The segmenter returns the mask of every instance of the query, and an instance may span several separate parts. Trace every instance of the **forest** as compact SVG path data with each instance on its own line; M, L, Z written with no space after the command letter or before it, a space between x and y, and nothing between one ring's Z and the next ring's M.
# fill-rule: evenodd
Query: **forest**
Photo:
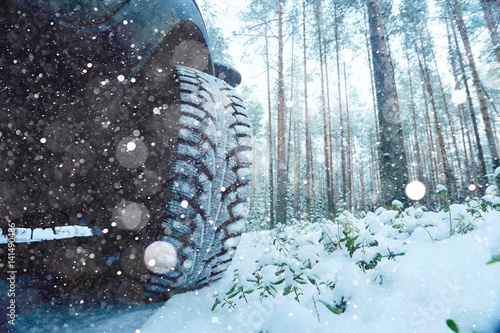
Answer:
M499 146L497 129L500 125L498 102L500 82L500 52L498 29L500 6L498 1L439 0L419 1L408 0L392 1L313 0L295 1L252 0L240 9L240 25L228 40L243 43L244 61L250 61L255 72L263 72L241 88L253 124L253 183L250 216L250 224L269 227L295 219L332 218L344 210L356 213L372 211L379 207L391 208L395 199L407 206L416 203L429 208L440 208L445 201L460 202L496 189L499 163ZM413 180L425 185L425 195L409 198L405 186ZM225 59L230 53L222 38L215 33L214 49ZM212 15L208 23L222 24Z

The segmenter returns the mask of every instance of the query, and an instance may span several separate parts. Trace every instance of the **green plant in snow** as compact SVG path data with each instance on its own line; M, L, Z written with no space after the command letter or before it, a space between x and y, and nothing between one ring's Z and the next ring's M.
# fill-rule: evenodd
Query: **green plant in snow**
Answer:
M453 332L458 333L460 332L458 326L452 319L448 319L446 322L448 327L453 331Z
M235 308L236 304L233 299L235 299L238 295L238 299L244 299L247 304L248 302L246 295L254 292L254 289L246 289L246 287L240 283L240 276L238 268L233 273L233 282L232 286L229 291L228 290L221 299L218 294L214 294L214 303L212 307L212 312L220 305L222 309L226 305L230 308Z
M381 255L381 254L377 252L371 260L367 262L366 260L361 260L357 262L357 265L361 268L362 268L365 273L367 271L365 270L374 269L377 265L378 263L382 261L382 258L386 258L389 260L393 259L392 260L396 261L395 257L404 255L407 254L403 252L399 253L395 253L393 252L388 248L387 247L388 253L387 255Z
M481 210L482 208L483 212L487 212L489 209L493 210L500 211L500 203L493 203L490 201L483 199L482 198L480 202L481 204Z
M300 303L300 301L299 297L303 294L301 289L299 285L302 285L308 283L303 279L302 274L297 274L299 275L294 275L293 282L284 288L283 291L282 295L285 296L292 294L296 297L293 298L298 302ZM284 282L284 278L282 281Z
M454 219L454 220L458 221L453 231L460 234L464 234L475 229L477 225L475 225L469 221L466 221L465 215L459 214L459 217Z
M391 225L393 226L391 227L400 231L401 234L405 228L406 230L406 228L405 224L401 222L401 223Z
M486 212L487 208L486 204L481 204L479 201L475 200L471 200L473 201L468 201L466 202L467 206L466 210L472 217L477 218L482 218L482 216L481 212Z
M364 254L367 247L379 246L376 240L369 242L363 239L359 240L360 234L360 230L356 227L351 219L352 218L348 213L344 213L337 218L334 225L330 223L324 223L322 226L322 233L318 243L322 243L327 252L333 252L339 249L341 250L346 249L352 259L354 253L361 248ZM370 229L367 225L364 229Z
M379 244L377 240L375 239L374 238L371 242L367 242L366 238L365 240L364 238L359 244L361 248L363 254L365 254L367 250L367 248L373 247L377 247ZM369 229L369 226L367 226L366 229ZM373 234L372 235L373 237Z
M323 304L328 310L335 314L339 315L343 313L337 306L333 305L333 306L321 300L318 301Z
M450 238L454 233L454 228L453 230L451 211L450 207L450 203L448 194L448 190L443 186L442 185L438 185L436 192L436 196L443 198L444 202L443 209L444 212L448 212L449 214L450 234Z
M354 222L355 218L349 213L348 212L344 212L343 214L336 219L336 223L349 233L359 233L359 230L354 226Z
M467 206L466 210L475 220L479 219L483 219L482 214L494 210L500 211L500 204L495 204L490 201L483 198L479 199L475 199L466 201ZM466 233L475 229L476 225L469 221L467 221L465 216L459 215L459 217L454 220L458 221L454 229L455 232L460 233Z
M362 268L365 273L366 271L367 270L374 269L377 265L381 261L383 257L380 253L376 253L376 254L370 261L366 262L365 260L361 260L357 262L357 265L361 268Z
M303 294L301 286L309 283L315 286L319 291L319 286L324 284L316 282L316 277L310 276L303 272L304 269L311 269L314 264L309 258L302 262L296 253L292 250L293 238L283 236L277 232L274 236L273 244L283 256L283 260L279 260L275 262L262 264L254 271L250 277L244 279L245 283L241 283L242 279L238 270L234 271L233 281L229 290L222 296L214 295L214 303L212 307L212 311L219 307L223 308L226 304L229 308L234 308L237 304L236 300L244 300L248 303L247 295L254 293L262 300L269 298L274 298L279 295L284 296L293 295L296 301L300 303L300 298ZM325 286L332 287L329 281Z
M498 195L500 196L500 167L497 167L495 170L495 179L497 186Z
M398 212L393 222L392 227L402 233L406 230L406 226L404 218L413 218L416 220L421 219L426 211L427 211L426 207L420 207L417 209L414 207L410 207L406 209L403 211L401 206L395 205L394 204L393 209L397 208Z
M282 286L283 290L281 294L284 296L288 296L290 294L294 295L294 299L298 302L300 302L300 296L303 295L302 291L300 286L308 283L316 284L314 278L308 276L308 282L304 278L304 274L305 273L301 272L300 266L290 265L288 262L274 263L273 266L276 266L276 271L274 274L279 280L275 282L271 282L270 288L277 294L276 286ZM263 292L268 292L265 286ZM261 285L256 288L262 290ZM258 270L259 271L265 266L261 266Z
M492 258L487 264L499 263L500 261L500 255L494 255Z
M318 283L320 284L318 285L326 287L328 290L332 291L335 290L336 284L332 281L328 280L326 281Z
M348 251L351 258L356 250L358 250L362 246L360 243L356 242L359 237L359 233L357 235L353 232L350 233L349 231L344 229L342 232L344 236L340 241L345 242L345 246Z
M282 232L281 232L277 230L272 234L273 240L273 246L276 246L279 252L285 255L289 253L289 246L290 248L294 239L290 237L286 236L280 236L286 233Z
M404 210L404 204L397 200L394 200L392 203L392 209L399 212L397 214L395 217L395 219L396 219L400 218L403 214Z
M344 211L335 221L337 225L337 236L330 235L329 239L331 244L327 244L326 249L335 250L338 248L342 249L342 242L349 253L350 258L359 247L363 246L356 241L359 237L359 229L355 227L350 214ZM325 231L325 228L322 230Z
M255 287L258 291L259 293L259 297L262 299L270 297L275 298L275 297L278 292L276 288L273 283L267 283L264 278L260 273L261 269L262 271L263 266L261 266L252 274L254 278L248 279L246 280L249 282L254 283Z
M251 278L246 279L246 281L252 283L254 285L249 289L247 289L243 286L238 284L240 278L236 269L235 272L235 278L233 279L234 283L228 292L225 293L228 301L238 296L238 299L244 299L247 303L246 295L253 293L254 291L258 292L259 298L263 299L271 297L274 298L279 294L283 296L294 295L294 299L300 303L300 296L303 295L300 286L308 283L308 281L312 284L317 284L313 278L304 279L304 274L300 270L290 266L287 262L282 262L269 265L263 265L258 267L252 274ZM277 270L273 273L277 279L276 281L270 281L266 279L263 273L263 269L269 266L275 266ZM213 308L214 309L226 299L221 300L216 298L216 302ZM282 287L281 291L277 290Z
M322 234L318 242L323 244L326 251L331 253L332 252L336 251L338 249L342 249L342 247L340 243L340 226L341 225L337 224L337 232L339 236L333 234L333 233L326 223L322 227Z
M323 304L329 311L337 315L339 315L345 312L347 307L347 302L343 296L340 303L331 305L321 300L318 301Z
M419 209L416 209L415 208L413 217L415 217L415 219L419 219L423 217L424 213L428 211L426 207L422 206L423 207L419 207Z
M490 201L483 198L479 199L470 200L466 202L468 207L466 210L474 217L478 218L482 218L482 216L481 212L485 213L491 210L493 210L500 211L500 204L498 203L493 203Z

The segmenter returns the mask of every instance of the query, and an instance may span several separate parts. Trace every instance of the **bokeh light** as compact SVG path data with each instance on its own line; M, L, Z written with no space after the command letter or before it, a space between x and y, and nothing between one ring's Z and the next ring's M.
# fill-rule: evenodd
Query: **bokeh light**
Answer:
M408 183L405 189L405 192L408 198L412 200L420 200L425 196L426 192L426 188L424 184L418 181L413 181L409 183Z

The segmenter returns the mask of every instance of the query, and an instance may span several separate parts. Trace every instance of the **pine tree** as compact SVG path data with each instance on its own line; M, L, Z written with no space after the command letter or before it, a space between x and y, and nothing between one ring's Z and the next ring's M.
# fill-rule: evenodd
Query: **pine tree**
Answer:
M278 223L286 224L286 219L288 180L288 172L286 162L285 122L285 108L284 85L284 69L283 50L284 46L283 35L283 4L282 0L278 0L278 86L278 118L277 163L277 184L276 188L277 192L276 213L276 218Z
M335 208L335 204L333 194L333 187L331 182L332 178L332 167L330 164L329 133L327 114L325 83L325 73L323 51L323 40L321 16L321 0L317 0L315 6L315 18L317 27L318 49L320 64L321 98L322 108L321 106L323 125L323 141L325 161L325 168L326 194L325 207L326 217L330 219L334 218Z
M305 125L306 157L306 204L307 216L310 218L313 212L314 198L314 176L312 156L312 149L309 119L308 93L307 72L307 45L306 22L306 0L303 0L303 49L303 58L304 102L304 114L305 120L304 127Z
M460 4L457 0L453 0L454 12L455 13L463 43L469 63L477 96L479 101L480 109L483 120L487 140L494 169L500 166L500 162L499 155L496 143L495 133L493 131L492 124L487 105L486 98L477 70L476 63L471 47L467 28L464 21Z
M381 186L382 204L386 207L391 207L394 198L403 202L407 201L404 191L405 186L407 182L407 168L406 155L403 132L394 76L394 70L388 46L388 39L382 19L382 14L379 0L367 0L367 11L369 20L370 36L374 76L376 91L379 124L381 145Z
M498 63L500 64L500 45L498 32L497 27L497 23L494 17L492 6L494 1L488 0L480 0L481 6L485 19L486 25L489 31L494 53Z

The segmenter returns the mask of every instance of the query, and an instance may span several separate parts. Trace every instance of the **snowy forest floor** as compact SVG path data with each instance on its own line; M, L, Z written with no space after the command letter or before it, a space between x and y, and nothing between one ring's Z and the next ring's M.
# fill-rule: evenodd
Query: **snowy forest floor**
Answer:
M359 219L346 212L333 222L324 220L318 223L298 222L269 231L257 231L244 234L231 266L221 281L204 289L175 296L163 304L129 305L119 304L102 307L38 304L18 317L18 332L128 332L135 333L158 332L395 332L453 332L449 327L457 325L460 332L500 332L500 261L500 241L500 198L487 197L459 205L451 205L449 211L429 212L421 208L386 210L380 209ZM453 232L450 238L450 216Z

